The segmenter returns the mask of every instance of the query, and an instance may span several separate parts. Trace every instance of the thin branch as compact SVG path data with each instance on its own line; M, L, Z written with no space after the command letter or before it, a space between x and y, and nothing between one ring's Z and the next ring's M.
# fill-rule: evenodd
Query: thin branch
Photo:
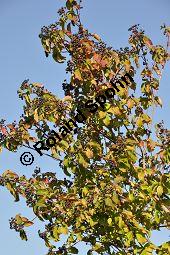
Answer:
M59 160L54 157L48 154L44 153L41 153L44 155L52 158L56 160ZM22 146L33 150L36 151L35 149L30 146L24 145Z

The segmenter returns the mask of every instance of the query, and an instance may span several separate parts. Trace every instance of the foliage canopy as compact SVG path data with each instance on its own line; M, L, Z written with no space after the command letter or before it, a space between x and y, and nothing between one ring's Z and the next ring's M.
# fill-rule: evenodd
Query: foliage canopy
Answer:
M105 109L99 106L99 110L94 114L84 109L84 114L88 115L87 122L63 138L63 140L49 150L51 157L58 161L65 177L62 181L52 172L43 173L37 168L31 178L19 175L10 170L6 170L0 178L0 185L5 186L14 197L15 201L19 201L20 196L24 197L28 206L32 208L35 216L44 221L45 231L39 234L49 249L48 255L63 254L78 254L78 250L75 246L79 241L91 245L87 255L93 254L94 250L98 254L139 254L143 255L154 254L170 254L170 242L157 246L151 242L150 237L153 230L158 230L169 227L170 221L170 176L169 172L170 160L170 133L161 122L153 126L153 114L156 107L162 105L161 100L157 94L163 70L169 58L168 50L170 34L170 27L162 26L162 30L167 38L167 48L160 45L154 45L150 39L137 24L130 28L129 46L118 50L108 47L97 34L93 34L83 27L80 17L81 5L75 0L66 0L66 6L58 11L60 19L56 23L42 29L40 37L46 56L52 55L53 59L58 63L67 62L66 72L69 76L62 84L65 96L62 100L47 90L41 84L24 81L18 91L19 97L25 102L23 115L18 123L6 124L3 119L0 124L1 140L1 151L3 147L11 151L15 151L22 146L32 148L31 145L40 139L42 140L49 136L52 124L56 131L58 127L64 125L66 120L73 117L77 108L81 107L89 99L93 99L98 95L102 95L105 89L113 87L109 81L115 77L121 77L126 73L130 73L135 82L125 85L124 89L120 87L114 99L106 100ZM11 227L18 231L23 241L28 239L24 228L33 225L32 221L18 214L10 222ZM67 240L62 247L57 248L53 243L59 241L62 234L67 235Z

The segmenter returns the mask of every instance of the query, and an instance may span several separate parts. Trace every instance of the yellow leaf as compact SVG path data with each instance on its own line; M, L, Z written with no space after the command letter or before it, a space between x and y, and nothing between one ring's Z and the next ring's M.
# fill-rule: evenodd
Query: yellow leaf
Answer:
M93 246L93 250L97 251L98 250L101 248L101 244L97 243Z
M63 99L63 101L72 101L72 97L70 96L65 96Z
M157 192L158 196L161 196L163 193L163 187L162 186L158 186L157 188Z
M113 201L112 203L111 197L110 199L109 197L105 199L105 204L108 206L112 207L113 205Z
M112 196L112 200L113 200L115 204L120 204L120 202L116 193Z
M78 155L79 163L85 167L85 168L88 167L88 164L80 153Z
M143 119L140 117L138 117L136 123L137 126L140 127L143 125Z
M28 222L24 222L24 227L28 227L33 225L34 223L31 221L26 221Z
M53 235L57 240L59 237L58 228L56 227L54 227L53 231Z
M66 234L64 235L68 234L68 228L66 227L59 227L58 229L58 233L62 234Z
M112 107L107 111L113 113L115 115L121 115L121 112L118 107Z
M99 116L101 119L105 118L105 117L107 113L102 111L99 111Z
M125 60L124 64L125 66L126 71L129 72L130 70L131 64L130 60Z
M144 244L142 243L146 243L147 239L143 236L140 234L136 234L136 237L138 242Z
M108 219L107 221L110 227L112 224L112 218L108 218Z
M38 118L38 109L35 109L34 114L34 119L37 123L39 119Z
M107 126L109 125L111 120L109 116L108 115L103 119L103 123Z
M99 35L95 33L94 35L93 33L93 37L97 40L100 41L101 39Z
M139 180L144 181L145 173L144 171L140 172L139 171L138 176Z
M85 186L82 190L82 191L85 196L88 192L88 190Z
M93 158L93 151L89 149L88 148L85 152L86 156L89 158Z
M18 178L19 176L17 174L10 170L6 170L2 175L3 177L14 178Z
M74 73L75 78L81 81L82 79L82 77L79 69L76 69Z

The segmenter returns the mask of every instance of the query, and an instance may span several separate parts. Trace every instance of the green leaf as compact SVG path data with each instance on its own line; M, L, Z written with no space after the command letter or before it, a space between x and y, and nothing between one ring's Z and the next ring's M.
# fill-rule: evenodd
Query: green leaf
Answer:
M72 247L69 248L69 252L71 252L73 254L78 254L78 249L77 248L72 246Z
M60 49L54 48L53 50L53 54L52 55L54 60L59 63L64 63L64 62L66 58L63 56L61 54L59 50Z
M26 232L24 230L20 230L20 235L21 239L27 241L28 240L27 237Z
M37 195L47 195L48 194L48 190L46 189L40 189L36 191Z
M111 120L109 116L107 114L106 116L103 120L103 123L107 126L110 124Z

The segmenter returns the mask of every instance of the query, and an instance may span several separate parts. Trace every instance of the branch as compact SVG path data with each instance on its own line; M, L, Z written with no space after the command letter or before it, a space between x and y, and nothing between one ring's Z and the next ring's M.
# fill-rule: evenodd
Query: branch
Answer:
M49 157L50 157L56 160L60 160L58 159L57 159L54 157L48 154L44 153L42 154ZM30 146L24 145L22 146L33 150L36 151L35 149Z

